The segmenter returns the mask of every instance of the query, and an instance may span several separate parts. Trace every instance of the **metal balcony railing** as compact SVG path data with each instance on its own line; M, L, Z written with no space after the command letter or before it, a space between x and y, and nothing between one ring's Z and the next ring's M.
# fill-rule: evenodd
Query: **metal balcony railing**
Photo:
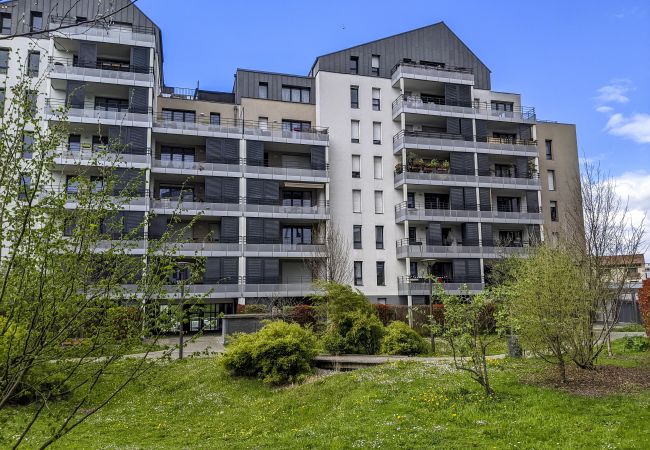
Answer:
M54 32L56 36L62 35L66 36L83 35L85 40L95 38L102 40L107 40L119 43L130 41L143 42L150 45L156 43L156 28L145 26L130 25L112 22L110 19L105 21L94 21L87 23L79 22L76 17L49 16L48 28L53 29L62 28Z
M398 68L410 68L419 69L427 71L438 71L458 73L473 74L473 70L471 68L450 66L444 65L440 65L430 64L432 65L419 64L412 62L400 62L395 65L391 70L391 75L396 72Z
M317 255L323 254L325 250L324 243L315 242L307 243L288 243L280 240L276 242L260 242L260 239L247 236L243 236L239 238L243 242L245 252L249 253L270 253L293 254L304 255L308 254Z
M92 102L86 102L82 105L75 105L65 100L47 98L45 101L45 114L57 117L66 115L70 118L75 119L88 119L95 120L100 119L112 121L127 121L145 122L149 123L151 119L151 107L137 107L130 105L125 107L119 106L114 107L101 105L97 105Z
M399 295L422 295L427 296L432 294L433 283L431 279L422 277L412 276L402 276L398 278L398 291ZM442 283L445 291L450 292L462 292L467 289L470 292L478 292L483 290L484 286L480 279L455 279L451 277L440 276L436 278L438 282Z
M534 121L536 116L534 107L519 106L513 106L511 110L506 111L501 109L489 102L461 101L452 101L439 97L428 97L400 95L392 102L392 110L394 115L402 107L424 110L432 112L454 112L468 114L486 115L493 119L508 119L515 120Z
M70 145L57 148L53 153L55 160L62 162L66 160L71 160L82 165L85 162L96 162L100 165L102 162L117 163L136 163L143 164L147 163L150 156L150 148L139 149L128 146L122 147L118 150L112 151L109 145L87 144L82 144L78 145Z
M318 167L314 166L310 167L303 164L287 162L282 162L280 166L273 166L267 161L241 159L241 163L244 167L244 172L249 174L270 175L285 177L311 177L328 178L329 164Z
M107 62L99 60L94 63L90 63L68 58L55 57L49 56L48 60L54 67L88 69L114 72L127 73L147 74L152 75L153 73L153 68L148 66L135 66L127 63Z

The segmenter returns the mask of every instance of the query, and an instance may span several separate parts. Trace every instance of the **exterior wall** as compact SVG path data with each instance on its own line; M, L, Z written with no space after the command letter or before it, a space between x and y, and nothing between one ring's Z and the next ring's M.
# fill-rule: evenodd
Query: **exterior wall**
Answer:
M197 119L204 119L209 122L210 117L210 113L221 113L221 119L227 119L231 120L236 118L236 113L237 109L236 105L232 104L221 103L175 98L158 97L157 102L156 111L161 112L163 108L196 111L196 115Z
M310 121L312 126L316 126L316 109L314 105L280 101L266 100L251 98L242 98L241 103L243 118L247 120L257 121L259 117L267 117L269 125L276 123L281 126L283 119L288 119L304 121Z
M268 84L268 100L282 101L282 85L301 87L307 87L311 89L310 104L315 104L314 91L314 79L310 77L254 71L238 69L236 75L235 90L237 103L241 102L241 98L259 98L259 93L258 89L260 81Z

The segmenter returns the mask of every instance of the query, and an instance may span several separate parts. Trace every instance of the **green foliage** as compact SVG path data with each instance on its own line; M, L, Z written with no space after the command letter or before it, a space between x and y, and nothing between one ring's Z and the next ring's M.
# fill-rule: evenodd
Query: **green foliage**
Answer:
M328 321L333 321L335 322L348 313L356 311L362 312L368 315L374 314L374 310L368 298L358 290L354 289L347 285L341 284L334 282L319 282L318 287L323 293L319 295L315 295L314 298L319 305L324 308Z
M397 312L395 308L390 305L380 304L372 304L375 310L377 315L381 321L384 326L386 326L393 322L397 320Z
M297 324L291 324L281 321L275 321L266 324L260 331L250 334L243 334L236 336L228 346L222 360L225 367L236 375L257 377L269 384L281 384L299 382L308 374L312 372L313 366L313 359L316 355L316 338L310 330L302 328Z
M645 352L650 350L650 341L648 338L641 336L636 336L632 337L624 337L624 347L626 351L633 352Z
M344 313L337 317L337 321L330 321L327 328L323 339L326 350L334 354L375 354L380 350L381 342L384 332L384 328L377 316L364 310L358 310Z
M270 308L266 305L262 304L247 304L242 306L241 313L244 314L259 314L268 313L270 312Z
M112 332L115 339L119 341L130 340L134 340L138 338L142 331L142 324L139 309L135 307L119 306L113 306L106 311L108 322L108 327Z
M317 312L315 308L310 305L300 304L290 308L289 314L292 321L304 327L309 327L313 329L316 327L318 321Z
M395 321L386 327L386 333L383 339L380 353L392 355L404 355L411 356L426 353L428 350L428 345L416 331L412 329L406 324L400 321Z

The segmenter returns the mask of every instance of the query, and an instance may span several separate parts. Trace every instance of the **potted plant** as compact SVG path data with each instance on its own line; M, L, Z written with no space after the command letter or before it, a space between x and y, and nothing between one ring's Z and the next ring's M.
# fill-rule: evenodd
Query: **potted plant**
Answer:
M401 162L399 162L395 164L395 169L394 169L396 174L401 174L403 171L403 166Z
M424 164L423 168L423 172L426 173L431 173L435 170L435 166L434 161L436 160L432 160Z
M450 164L449 160L443 160L441 164L441 169L443 172L444 173L449 173L450 165Z

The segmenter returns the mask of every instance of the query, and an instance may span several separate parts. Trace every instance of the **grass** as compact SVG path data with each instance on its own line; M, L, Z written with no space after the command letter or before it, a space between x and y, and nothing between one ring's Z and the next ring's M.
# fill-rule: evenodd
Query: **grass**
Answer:
M645 331L645 327L641 324L627 324L625 325L619 325L614 327L612 331L623 332L643 332Z
M481 448L650 448L650 390L602 397L580 397L553 389L523 384L521 378L545 368L537 360L493 361L491 375L497 396L486 400L477 386L463 373L456 372L449 367L405 362L318 378L302 385L276 389L267 387L255 379L232 379L221 367L216 357L166 363L128 388L115 401L56 444L53 448L205 448L224 449L395 448L424 449L439 447L448 449ZM0 433L6 438L15 433L15 425L27 419L30 407L12 409L5 424L0 414ZM650 352L621 355L604 362L629 366L650 367Z

